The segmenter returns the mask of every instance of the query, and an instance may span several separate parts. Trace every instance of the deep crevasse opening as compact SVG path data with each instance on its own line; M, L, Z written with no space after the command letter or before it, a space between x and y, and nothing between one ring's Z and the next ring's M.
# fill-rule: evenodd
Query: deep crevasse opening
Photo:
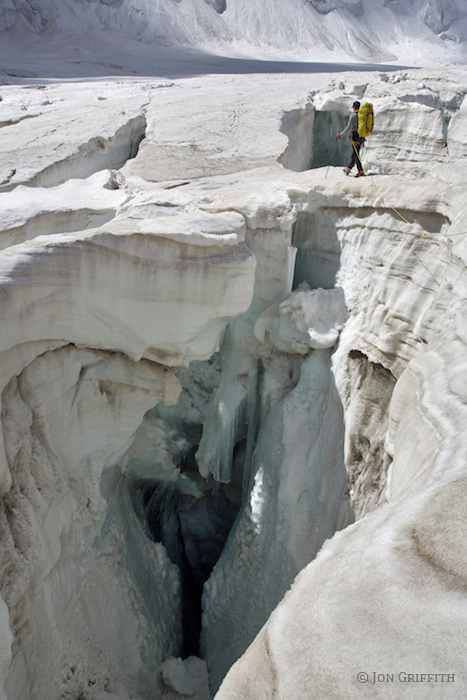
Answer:
M177 373L183 389L175 409L157 405L146 417L120 466L132 485L132 501L149 538L163 545L181 580L180 611L182 630L176 655L186 657L200 654L209 666L211 692L215 692L232 663L245 651L290 586L298 572L312 560L325 539L331 537L344 520L342 499L346 480L343 457L343 415L331 368L332 346L298 352L274 346L267 330L261 343L256 335L264 333L264 324L254 330L266 304L258 302L260 283L251 310L228 325L219 354L204 362L195 362ZM320 230L316 218L300 216L294 235L299 249L308 247L317 254L320 243L312 240ZM329 257L326 284L320 279L320 287L332 288L339 261L337 241ZM286 287L277 299L287 299L292 287L292 270L287 273ZM320 214L332 227L334 219L328 211ZM300 276L303 262L295 267L295 277ZM308 275L308 283L317 282Z
M221 376L220 356L218 352L210 361L194 362L190 368L179 372L183 390L177 406L170 409L161 404L148 413L136 437L136 445L126 457L125 468L132 481L132 502L152 540L163 544L171 561L178 569L181 585L181 599L182 635L179 652L183 658L199 654L199 640L201 629L201 599L203 587L220 555L242 502L243 475L246 456L246 423L233 414L234 431L228 424L227 432L231 438L228 482L223 483L210 477L206 478L200 473L196 457L210 399L216 392Z

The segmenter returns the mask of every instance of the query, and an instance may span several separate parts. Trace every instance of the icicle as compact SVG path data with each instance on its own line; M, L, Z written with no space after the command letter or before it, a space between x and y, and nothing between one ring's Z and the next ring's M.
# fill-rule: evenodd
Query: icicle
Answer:
M211 473L215 480L225 483L230 483L233 452L240 420L245 417L247 400L247 389L244 384L245 378L245 359L238 349L238 341L239 333L238 324L235 320L227 329L221 349L222 377L218 388L205 420L202 436L196 456L200 474L206 479Z
M243 477L243 491L244 497L248 497L252 486L252 479L253 475L252 470L253 457L260 421L260 395L259 391L262 372L262 363L258 359L253 365L249 373L248 378L247 412L246 421L247 428L246 449L246 453Z
M231 480L232 460L236 442L246 436L246 465L244 481L244 488L247 493L251 486L250 466L258 428L259 401L258 396L258 361L248 350L249 344L254 337L253 327L258 314L264 307L263 297L259 293L249 312L237 318L227 327L220 353L222 369L221 380L204 422L202 438L196 456L200 474L206 479L211 473L215 480L228 484ZM289 245L287 249L282 281L282 289L275 289L275 293L279 292L278 299L286 298L292 289L295 259L297 248Z

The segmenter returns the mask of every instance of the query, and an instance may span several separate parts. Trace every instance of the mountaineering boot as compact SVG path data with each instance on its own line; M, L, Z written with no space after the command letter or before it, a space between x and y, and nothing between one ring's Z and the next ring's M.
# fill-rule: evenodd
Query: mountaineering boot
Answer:
M364 176L365 174L363 170L359 170L355 176L356 178Z
M350 172L350 168L346 167L347 168L344 168L343 172L347 175L349 175L351 171Z

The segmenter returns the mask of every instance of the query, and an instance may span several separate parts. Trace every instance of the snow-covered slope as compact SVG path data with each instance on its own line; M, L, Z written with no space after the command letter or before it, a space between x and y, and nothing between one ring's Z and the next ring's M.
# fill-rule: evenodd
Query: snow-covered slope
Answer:
M0 31L17 30L16 39L29 30L50 41L61 34L82 39L84 45L88 32L103 32L111 38L116 31L127 41L136 41L155 46L188 45L219 53L238 53L317 61L387 62L394 61L407 65L432 65L438 63L462 63L466 61L467 9L462 0L117 0L0 0ZM115 57L118 63L117 42Z

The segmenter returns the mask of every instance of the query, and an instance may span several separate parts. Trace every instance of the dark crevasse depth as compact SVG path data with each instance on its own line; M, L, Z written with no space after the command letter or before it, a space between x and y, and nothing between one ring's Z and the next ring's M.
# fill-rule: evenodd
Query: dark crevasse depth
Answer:
M161 453L147 448L128 461L128 466L142 477L133 479L132 498L134 509L144 521L146 531L153 540L163 544L171 561L179 568L181 588L182 642L180 652L181 657L199 656L202 611L201 600L204 586L221 554L242 503L242 488L244 477L244 467L248 450L244 424L239 426L234 441L230 483L219 483L210 476L207 480L200 475L196 459L206 408L217 387L220 371L219 359L215 357L209 361L193 363L191 369L181 371L179 375L183 389L178 405L171 409L160 404L147 414L141 433L154 434L154 425L161 429L164 445L170 455L174 470L167 479L151 477L151 472Z

